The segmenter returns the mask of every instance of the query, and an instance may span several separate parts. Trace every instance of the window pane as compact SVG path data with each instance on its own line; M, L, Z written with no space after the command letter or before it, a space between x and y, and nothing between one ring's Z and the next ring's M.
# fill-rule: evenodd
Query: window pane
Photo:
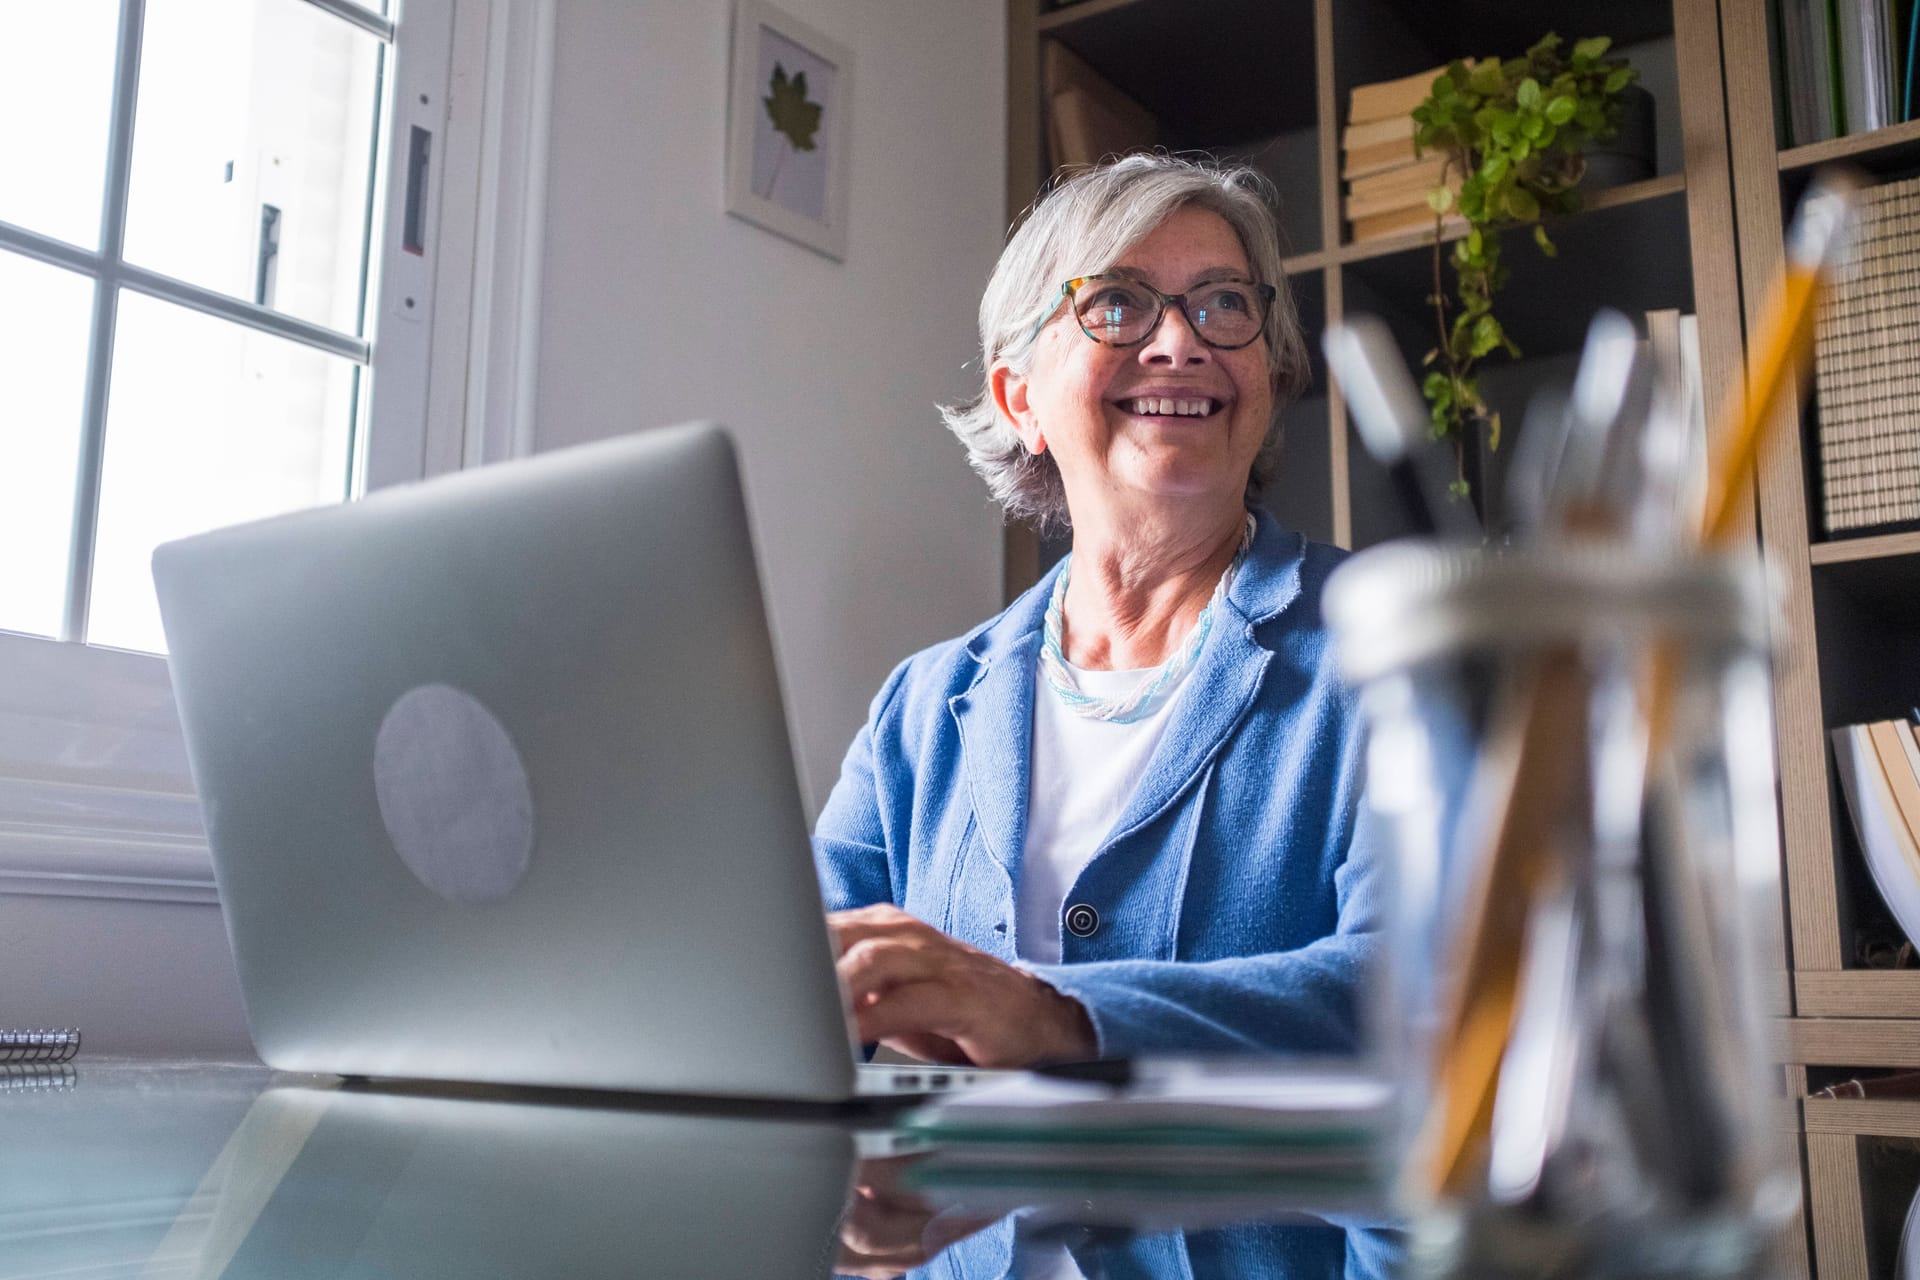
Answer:
M160 652L164 647L150 577L150 553L159 543L224 525L345 499L349 483L348 461L355 365L344 359L131 292L122 292L116 336L88 632L90 643Z
M343 331L355 332L364 256L380 43L377 38L300 0L148 0L125 248L130 262Z
M0 219L89 248L98 246L119 10L119 0L0 0Z
M50 636L59 634L63 612L74 492L82 421L93 285L83 277L0 251L0 422L0 629Z

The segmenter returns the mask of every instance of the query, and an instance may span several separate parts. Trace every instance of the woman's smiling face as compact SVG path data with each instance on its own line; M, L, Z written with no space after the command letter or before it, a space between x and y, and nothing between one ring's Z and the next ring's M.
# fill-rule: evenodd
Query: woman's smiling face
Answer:
M1038 335L1032 366L1024 376L996 368L993 383L996 398L1029 449L1050 450L1061 473L1070 509L1114 498L1122 502L1214 500L1238 510L1252 465L1266 437L1273 410L1266 337L1233 351L1209 346L1197 336L1179 306L1168 305L1155 331L1138 346L1116 347L1093 341L1082 331L1070 305L1063 305ZM1185 206L1175 212L1107 269L1107 274L1134 276L1165 294L1183 294L1208 281L1251 279L1247 256L1228 222L1202 207Z

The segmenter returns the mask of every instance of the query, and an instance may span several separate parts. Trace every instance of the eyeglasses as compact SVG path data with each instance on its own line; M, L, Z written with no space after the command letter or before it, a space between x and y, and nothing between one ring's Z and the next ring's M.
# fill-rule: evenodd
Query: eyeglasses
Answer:
M1165 294L1134 278L1109 275L1090 275L1067 280L1033 329L1036 335L1065 300L1070 302L1081 330L1096 343L1125 348L1143 343L1155 332L1170 304L1179 307L1190 328L1205 344L1218 349L1237 349L1249 345L1263 335L1268 311L1278 293L1273 285L1228 279L1201 285L1182 294Z

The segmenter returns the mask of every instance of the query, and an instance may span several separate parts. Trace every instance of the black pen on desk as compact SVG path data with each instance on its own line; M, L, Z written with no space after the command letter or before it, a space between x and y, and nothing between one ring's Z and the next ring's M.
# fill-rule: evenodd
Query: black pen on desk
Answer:
M1126 1057L1114 1057L1042 1064L1031 1069L1034 1073L1045 1077L1110 1085L1117 1088L1131 1084L1135 1078L1134 1060Z
M1443 476L1432 467L1436 456L1430 445L1429 416L1386 324L1370 315L1357 315L1324 331L1322 348L1366 449L1383 467L1417 534L1463 541L1477 541L1481 531L1468 506L1453 496Z

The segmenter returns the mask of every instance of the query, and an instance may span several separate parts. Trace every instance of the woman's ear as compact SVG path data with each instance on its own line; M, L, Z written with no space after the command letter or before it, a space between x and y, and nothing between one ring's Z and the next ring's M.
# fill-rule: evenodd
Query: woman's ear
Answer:
M1029 453L1038 454L1045 452L1046 445L1039 419L1030 402L1028 379L1003 363L996 363L990 371L989 386L994 403L1001 416L1012 426L1017 436Z

